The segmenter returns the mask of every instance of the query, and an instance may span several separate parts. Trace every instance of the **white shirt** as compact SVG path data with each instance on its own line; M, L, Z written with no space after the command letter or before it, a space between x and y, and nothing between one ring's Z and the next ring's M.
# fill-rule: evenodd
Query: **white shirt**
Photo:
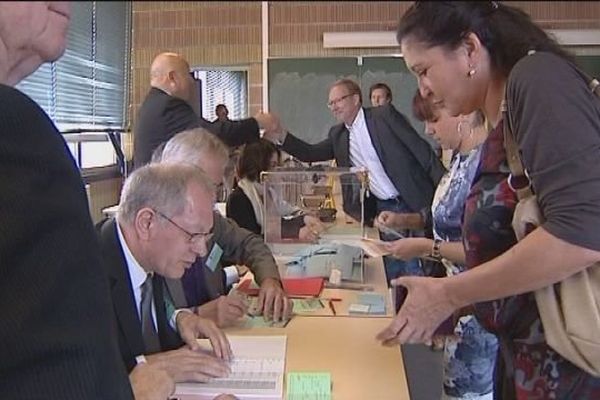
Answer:
M349 139L350 161L354 166L365 168L369 174L369 183L370 191L378 198L384 200L396 198L399 193L385 171L382 165L378 155L372 143L370 135L367 128L363 108L361 107L351 126L345 125L350 134Z
M140 265L131 252L125 240L120 227L117 222L117 232L119 241L121 245L128 269L129 276L131 281L138 317L141 322L141 300L142 286L146 279L148 274ZM153 323L156 331L158 332L156 321L156 313L154 299L152 299L151 307Z

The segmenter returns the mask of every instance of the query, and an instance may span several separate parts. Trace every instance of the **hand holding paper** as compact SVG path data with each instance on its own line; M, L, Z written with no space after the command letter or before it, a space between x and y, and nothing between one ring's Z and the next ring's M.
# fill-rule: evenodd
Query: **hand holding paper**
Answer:
M369 256L374 257L379 257L391 254L391 252L386 242L381 241L376 239L365 238L359 237L348 237L334 240L330 243L337 244L341 244L354 247L360 248L366 252Z

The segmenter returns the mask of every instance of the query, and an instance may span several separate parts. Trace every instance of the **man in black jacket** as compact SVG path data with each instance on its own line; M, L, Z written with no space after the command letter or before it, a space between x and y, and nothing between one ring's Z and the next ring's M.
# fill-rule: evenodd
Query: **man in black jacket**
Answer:
M309 144L280 128L266 133L264 137L282 143L282 149L304 162L314 162L335 159L338 167L361 167L368 170L371 197L366 205L365 216L366 222L371 222L377 213L385 210L403 213L418 213L430 208L435 189L445 170L440 161L429 144L419 136L407 119L390 104L373 108L363 108L361 89L353 80L343 79L334 83L330 88L328 106L339 123L331 128L326 139L316 144ZM416 260L405 265L400 261L394 261L394 268L386 261L386 271L389 279L406 274L421 274Z
M177 307L174 295L166 283L165 278L179 279L197 258L207 254L207 241L212 234L213 224L214 185L200 169L184 164L151 164L134 171L128 178L123 187L117 218L103 221L97 228L112 299L115 331L124 365L130 370L136 365L136 358L144 354L149 365L160 365L176 382L191 381L206 381L209 377L223 377L229 371L226 362L231 356L231 350L225 336L212 321L197 316L190 310ZM197 336L209 337L217 357L194 351L197 346Z
M250 142L258 140L260 128L270 131L278 124L277 118L271 114L259 113L253 118L236 121L229 120L210 122L197 115L193 108L197 98L195 82L191 76L189 64L181 55L174 53L160 53L154 60L150 68L151 88L140 108L134 130L134 163L135 169L151 161L152 152L162 143L166 142L177 133L190 128L203 127L216 135L230 147L235 147Z
M70 10L68 4L60 2L0 2L0 172L0 387L0 399L134 399L164 399L173 391L173 382L164 371L148 366L137 366L131 374L132 391L126 373L119 359L116 339L112 334L111 303L81 177L64 141L52 122L40 107L28 97L12 87L34 71L44 62L57 60L65 49Z

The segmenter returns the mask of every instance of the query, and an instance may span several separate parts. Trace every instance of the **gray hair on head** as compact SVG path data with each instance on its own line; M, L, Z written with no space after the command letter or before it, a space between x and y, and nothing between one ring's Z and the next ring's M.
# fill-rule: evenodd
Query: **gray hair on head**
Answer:
M180 214L184 211L188 201L187 192L190 183L198 184L213 199L215 195L214 185L202 170L194 166L180 163L163 163L161 164L149 164L136 170L127 178L122 189L117 218L121 223L132 223L140 210L147 207L157 210L168 216L175 216Z
M229 158L229 151L227 147L217 136L202 128L196 128L180 132L169 140L164 147L161 157L161 162L180 162L191 163L197 165L202 165L203 158L209 155L212 157L216 156L227 162Z

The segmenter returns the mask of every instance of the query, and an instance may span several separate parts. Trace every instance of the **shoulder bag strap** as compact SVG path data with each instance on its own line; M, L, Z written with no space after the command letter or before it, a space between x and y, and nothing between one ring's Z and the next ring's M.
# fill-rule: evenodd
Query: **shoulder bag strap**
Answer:
M534 195L531 186L531 181L526 170L524 168L521 160L517 143L510 127L510 124L507 103L504 99L501 106L501 110L503 117L503 127L504 147L506 152L507 162L509 167L510 173L507 179L510 189L517 194L518 199L521 200ZM520 187L515 182L526 182L526 186Z

